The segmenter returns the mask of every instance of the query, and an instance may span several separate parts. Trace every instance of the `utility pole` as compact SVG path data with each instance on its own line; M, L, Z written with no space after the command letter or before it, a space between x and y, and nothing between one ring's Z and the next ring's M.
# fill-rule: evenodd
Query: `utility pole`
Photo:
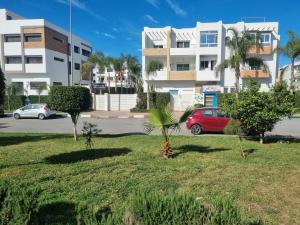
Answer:
M73 52L72 35L72 0L69 0L69 14L70 18L69 16L70 28L69 34L70 46L70 61L69 59L70 63L70 80L69 85L72 86L73 84Z

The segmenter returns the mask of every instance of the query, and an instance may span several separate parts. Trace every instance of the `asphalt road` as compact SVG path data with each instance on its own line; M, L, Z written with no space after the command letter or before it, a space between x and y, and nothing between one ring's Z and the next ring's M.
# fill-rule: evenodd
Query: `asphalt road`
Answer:
M15 120L14 118L9 117L5 118L0 118L0 132L26 132L49 133L73 133L73 126L70 118L60 117L45 120L31 119L27 119ZM102 134L114 134L137 133L145 133L143 126L144 122L144 119L130 118L123 119L119 118L96 119L92 118L80 118L78 122L78 133L81 133L82 126L84 121L92 123L97 124L99 129L102 129ZM300 138L300 118L295 118L293 119L286 119L278 123L275 127L271 134L277 135L292 136ZM190 135L190 132L186 129L184 123L181 130L181 134Z

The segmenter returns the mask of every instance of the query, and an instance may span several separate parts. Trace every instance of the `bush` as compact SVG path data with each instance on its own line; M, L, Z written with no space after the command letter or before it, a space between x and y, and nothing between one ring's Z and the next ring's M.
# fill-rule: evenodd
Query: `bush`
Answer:
M39 103L39 96L35 95L30 95L32 96L28 96L31 104ZM42 96L41 94L40 99L40 103L48 103L48 96Z
M1 181L0 184L0 224L4 225L13 224L29 224L30 221L34 212L36 211L38 203L38 199L40 192L40 188L29 188L24 185L20 186L6 181Z
M230 135L238 135L242 133L241 130L241 125L240 121L232 119L227 123L227 124L224 129L224 133Z
M171 98L170 93L155 92L151 92L149 95L150 99L150 108L163 108L170 103ZM146 110L147 108L147 93L138 93L137 96L138 99L137 104L135 108L137 110Z
M300 91L297 91L295 94L295 104L296 112L300 113Z
M24 106L25 104L25 99L26 97L22 95L16 95L11 97L10 101L8 101L8 96L5 96L4 103L4 110L8 110L12 111L19 108Z

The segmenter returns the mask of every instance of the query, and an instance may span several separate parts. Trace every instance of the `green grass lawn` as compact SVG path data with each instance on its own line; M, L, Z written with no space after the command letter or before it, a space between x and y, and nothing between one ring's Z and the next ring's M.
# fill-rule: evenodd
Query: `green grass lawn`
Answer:
M262 145L254 141L244 141L244 148L250 152L246 160L242 159L239 153L236 137L187 137L179 136L170 138L175 154L174 160L164 160L160 154L161 137L137 135L129 136L105 136L95 138L94 150L90 151L85 150L82 138L76 144L69 135L19 134L6 134L0 133L0 179L8 178L20 183L25 183L29 185L40 185L43 190L41 200L44 204L55 201L64 201L77 203L84 202L94 207L111 206L113 211L124 207L124 201L131 192L137 189L146 188L157 190L169 190L179 193L189 193L208 202L215 196L232 196L243 212L249 215L258 216L267 224L299 224L300 218L300 143L283 143L275 142Z

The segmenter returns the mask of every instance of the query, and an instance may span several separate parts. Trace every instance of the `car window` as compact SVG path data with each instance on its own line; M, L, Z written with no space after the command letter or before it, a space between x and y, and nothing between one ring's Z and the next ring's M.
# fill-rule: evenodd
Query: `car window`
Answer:
M27 110L32 108L32 105L27 105L22 108L23 110Z
M202 112L202 116L206 117L210 117L214 116L213 110L203 110Z
M41 108L41 105L34 105L33 104L32 109L37 109Z

